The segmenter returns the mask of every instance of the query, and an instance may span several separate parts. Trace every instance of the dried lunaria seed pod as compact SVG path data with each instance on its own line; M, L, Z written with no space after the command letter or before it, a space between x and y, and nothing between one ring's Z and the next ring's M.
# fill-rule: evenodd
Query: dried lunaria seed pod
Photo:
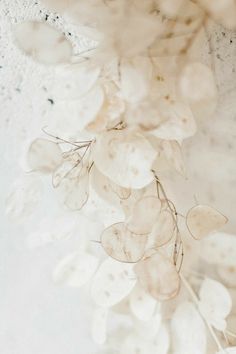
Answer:
M152 75L152 72L149 58L141 57L136 57L134 60L122 61L121 68L121 83L120 92L123 99L131 103L135 103L140 101L144 99L148 94L151 87L150 87Z
M75 252L68 255L60 261L56 267L53 272L53 279L56 283L67 286L74 287L80 287L87 283L91 278L95 272L98 266L98 259L94 256L86 252Z
M33 170L38 171L45 173L50 173L54 171L62 162L62 152L59 145L53 142L46 139L42 139L38 138L32 142L29 148L28 153L28 161L29 165Z
M165 256L157 252L151 256L141 261L135 265L134 269L140 283L145 288L148 293L156 299L161 301L170 299L174 297L178 294L180 286L180 280L179 275L173 263Z
M154 196L147 196L138 200L135 204L131 213L130 217L126 220L127 228L132 232L139 235L146 234L150 233L153 227L159 216L161 208L161 202L159 198Z
M179 86L181 93L185 99L192 103L202 101L208 101L215 98L217 93L216 88L215 80L212 71L205 65L196 61L195 63L191 63L186 65L183 70L179 79Z
M166 354L169 352L170 342L169 334L166 326L161 325L155 337L151 339L145 337L145 334L141 335L135 330L126 334L125 338L121 341L121 349L120 354L134 354L138 353L143 354L155 353ZM153 324L153 328L157 328L155 321Z
M119 185L126 188L142 188L150 183L153 179L153 175L151 171L151 166L155 159L156 153L155 151L145 137L139 133L126 131L110 130L112 131L105 132L99 135L96 140L92 153L95 165L100 171L114 182Z
M15 35L16 41L20 49L22 49L26 54L31 56L34 59L45 64L53 64L64 63L69 62L72 54L72 47L69 41L65 37L65 36L55 29L46 24L38 22L26 22L17 25L15 31Z
M57 189L64 203L69 209L76 210L80 210L86 203L88 199L89 195L89 171L87 166L82 167L78 166L72 169L65 178L63 178L58 188Z
M198 0L198 2L214 20L220 23L224 26L230 29L234 29L236 26L236 6L235 1L231 0L218 0L217 2L209 0L208 1L202 0Z
M147 235L138 235L129 231L125 223L118 223L112 225L104 230L101 236L101 242L102 246L108 255L117 260L121 262L134 263L139 261L143 257L147 240Z
M167 160L175 169L175 170L183 176L185 176L185 165L183 159L182 151L181 146L177 141L171 140L172 141L167 140L163 140L162 143L162 145L163 151Z
M171 328L172 340L175 345L173 353L175 354L190 353L206 353L207 340L206 333L206 328L203 320L197 309L192 302L181 302L172 316L171 323Z
M161 139L170 140L182 140L188 138L196 133L196 124L191 110L187 104L178 100L170 98L168 99L163 99L159 101L159 111L165 119L162 123L160 123L159 127L152 132L155 136Z
M92 332L91 330L92 337L95 343L97 343L100 345L104 344L106 342L107 336L107 323L108 311L110 311L106 308L101 307L97 307L94 312L93 314L92 325Z
M107 258L100 266L93 279L91 289L91 295L95 303L100 306L106 307L110 307L118 303L128 295L136 284L136 279L132 264L122 263L112 259L113 258Z
M173 214L168 210L163 209L160 213L153 227L149 236L148 237L148 241L146 247L148 249L155 249L164 245L168 243L172 238L174 234L175 225L175 221L173 217Z
M235 266L236 254L236 239L235 235L221 232L217 232L210 235L206 238L202 240L202 250L200 255L207 263L211 264L215 264L220 266L233 267Z
M55 77L54 84L52 90L53 95L55 99L64 100L68 100L81 99L83 95L87 95L89 91L93 88L97 81L100 73L100 68L92 66L86 63L84 64L72 64L60 66L56 67L55 72ZM92 102L96 95L94 95L89 97ZM100 93L96 91L99 100ZM91 109L92 107L88 107Z
M213 327L220 331L225 331L226 327L226 323L225 319L229 314L232 308L232 300L228 291L222 284L214 280L206 278L203 282L200 289L199 294L200 299L199 304L200 313L204 316Z
M206 236L210 234L211 232L216 231L223 227L227 223L228 219L225 216L215 209L207 205L197 205L189 210L186 219L186 224L191 235L196 239L201 239Z
M79 155L78 154L78 158L77 162L72 159L70 158L68 158L64 159L64 160L53 173L52 176L52 183L54 188L55 188L59 187L64 178L67 178L71 171L75 168L76 164L77 163L79 163L80 159L81 159Z
M140 284L137 284L136 286L131 293L129 298L129 302L130 308L132 312L139 320L143 321L147 321L151 319L154 314L155 310L157 306L157 301L151 296L148 293Z
M90 182L92 186L96 192L101 198L114 205L119 206L120 206L120 202L121 200L125 200L129 198L131 194L131 190L120 186L115 183L107 177L100 172L96 167L94 165L91 171L91 177Z

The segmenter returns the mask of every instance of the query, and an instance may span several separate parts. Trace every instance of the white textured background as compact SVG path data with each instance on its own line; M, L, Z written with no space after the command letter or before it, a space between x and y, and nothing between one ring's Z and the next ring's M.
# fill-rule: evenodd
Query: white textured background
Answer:
M0 163L1 176L0 191L0 317L0 354L92 354L94 350L89 331L89 310L79 290L57 287L51 282L51 270L60 258L64 256L76 246L78 241L77 237L33 251L27 249L25 241L30 229L37 228L37 222L43 214L51 215L57 205L47 205L45 200L37 214L23 226L13 222L5 217L4 202L12 183L21 172L20 163L23 141L32 135L37 135L44 123L51 106L49 99L53 98L49 92L54 76L53 70L36 64L21 54L14 45L12 32L15 23L29 19L45 20L47 13L36 1L24 0L0 0L0 107L1 111L0 124L0 142L1 146ZM227 230L236 234L236 83L236 33L230 33L217 26L212 39L213 44L217 79L220 92L220 100L217 112L211 119L199 123L199 133L185 144L184 149L189 177L188 182L178 179L173 183L176 187L178 204L184 208L193 204L194 193L201 203L208 202L219 209L230 218ZM50 13L47 21L63 31L74 42L76 51L78 43L75 28L65 25L64 21ZM86 41L79 41L80 46L87 46ZM210 56L206 54L207 61Z

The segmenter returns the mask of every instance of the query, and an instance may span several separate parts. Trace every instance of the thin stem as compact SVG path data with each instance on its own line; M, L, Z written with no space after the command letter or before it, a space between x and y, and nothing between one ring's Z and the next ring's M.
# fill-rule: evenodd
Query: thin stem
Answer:
M196 305L200 314L207 326L211 335L217 346L219 351L221 351L225 352L225 351L220 342L214 331L214 330L203 314L201 312L198 305L199 305L199 301L197 296L193 290L189 283L186 279L181 272L179 273L183 284L190 295L192 299Z

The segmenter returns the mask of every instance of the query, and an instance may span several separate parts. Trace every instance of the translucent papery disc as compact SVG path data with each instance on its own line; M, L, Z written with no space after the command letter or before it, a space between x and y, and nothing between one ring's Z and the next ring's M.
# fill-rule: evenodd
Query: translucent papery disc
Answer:
M100 69L88 65L76 64L72 64L70 65L60 66L56 68L55 73L55 78L54 85L52 89L53 96L57 99L66 99L70 100L77 99L88 92L95 84L98 79L100 73ZM91 96L91 102L93 99Z
M72 54L72 47L70 43L62 33L55 29L44 23L37 22L33 21L34 22L25 22L17 25L15 31L15 35L16 41L20 49L22 49L26 54L31 56L34 59L45 64L57 64L62 63L69 62Z
M128 334L125 339L122 340L121 349L120 354L138 354L136 353L143 354L166 354L169 352L169 348L170 344L169 335L168 331L166 327L162 325L155 337L151 339L149 338L143 338L140 334L135 331Z
M182 96L190 102L208 101L212 99L212 98L216 98L216 93L217 95L215 80L212 71L207 66L202 64L203 63L195 62L186 65L180 75L179 80L179 86Z
M76 210L80 210L84 206L88 199L89 195L89 171L86 165L82 168L78 166L72 170L65 178L63 178L58 189L57 189L64 203L69 209Z
M206 278L203 282L200 289L199 296L200 297L199 308L202 314L208 321L211 325L220 331L224 331L226 328L226 323L225 319L229 314L232 308L232 300L228 291L226 287L220 283L212 279Z
M111 131L100 134L97 139L93 149L93 157L95 165L100 171L114 182L119 185L126 188L141 188L149 184L153 179L153 175L151 171L152 164L155 160L156 152L145 138L144 136L139 133L126 131L111 130Z
M52 183L55 188L56 188L60 185L64 178L67 178L70 172L74 169L77 162L72 159L68 158L69 159L65 159L61 165L55 170L52 176ZM80 157L78 155L78 162L80 161Z
M129 198L131 191L130 189L124 188L118 185L113 182L107 177L100 172L96 167L97 166L93 166L91 173L91 183L97 194L103 199L107 201L112 204L120 206L120 202L121 200Z
M146 196L137 201L133 208L131 215L126 221L127 227L130 231L138 235L146 234L150 233L154 224L158 219L161 208L161 202L159 198L154 196Z
M37 170L44 173L50 173L54 171L62 162L62 152L59 145L53 142L46 139L39 139L41 138L34 140L31 144L28 151L28 161L29 165L33 170Z
M94 256L86 252L75 252L68 255L58 263L56 267L53 272L53 278L54 282L64 285L72 287L80 287L87 283L95 272L97 268L98 264L98 259Z
M144 287L148 293L156 299L161 301L170 299L174 297L178 294L180 286L180 279L178 274L174 265L168 258L163 255L159 253L156 253L135 265L134 269L137 276L140 282Z
M101 345L105 343L106 342L107 334L107 323L108 311L110 311L106 308L99 307L94 311L93 315L92 324L92 330L91 332L93 340L97 343Z
M218 0L217 2L213 1L211 1L199 0L199 3L214 20L221 23L224 26L230 29L235 29L236 25L236 5L234 1L230 0Z
M148 95L150 88L151 79L152 75L152 66L149 58L143 57L137 57L132 60L128 61L122 61L120 71L121 79L121 83L120 92L123 98L127 101L133 103L140 101Z
M196 133L196 124L191 110L188 105L182 102L172 98L168 97L163 99L159 101L160 106L159 107L159 113L165 120L160 124L158 128L152 131L152 134L161 139L170 140L180 140L190 137Z
M152 340L156 338L162 322L162 318L160 313L157 311L151 318L151 319L147 321L139 320L134 320L134 326L135 330L139 336L147 340Z
M190 209L187 215L186 220L186 224L191 235L196 239L200 239L206 236L212 232L217 230L223 227L227 222L227 218L215 209L209 206L205 205L198 205Z
M188 0L174 0L176 1L170 0L158 0L156 1L160 10L163 15L165 15L169 18L173 18L179 20L179 21L184 20L188 20L195 17L201 10L197 5L192 2Z
M206 334L206 328L204 323L197 309L192 302L181 302L172 316L171 324L171 328L173 343L175 343L173 353L176 354L183 354L187 353L196 354L206 354L207 339Z
M137 318L142 321L146 321L150 320L154 313L157 306L157 302L153 297L149 295L143 287L138 284L137 285L132 292L130 296L129 301L130 308L132 312L136 317Z
M94 277L93 282L91 288L91 294L94 301L97 305L105 307L109 307L113 306L118 303L128 295L136 284L136 277L133 271L133 264L122 263L112 259L113 258L107 258L100 266Z
M183 159L182 151L181 146L178 142L173 140L169 141L167 140L163 140L162 143L162 147L165 155L170 165L179 173L183 176L185 176L185 165Z
M130 263L138 262L143 256L147 239L147 235L138 235L133 233L129 231L124 223L116 223L104 230L101 236L101 242L102 246L107 254L113 258L121 262L125 262Z
M236 264L236 237L235 235L219 232L210 235L202 241L202 250L200 256L207 262L211 264L218 264L219 266L234 267Z
M134 206L137 202L137 201L146 196L152 196L156 194L156 184L157 183L153 182L151 183L145 187L140 189L131 189L131 193L130 196L126 199L121 200L121 204L125 214L128 219L132 214L132 213Z
M175 225L174 219L172 214L171 214L169 210L161 210L157 220L154 225L150 234L148 237L148 241L146 247L147 249L151 249L151 248L155 249L164 245L168 243L172 238L174 233Z

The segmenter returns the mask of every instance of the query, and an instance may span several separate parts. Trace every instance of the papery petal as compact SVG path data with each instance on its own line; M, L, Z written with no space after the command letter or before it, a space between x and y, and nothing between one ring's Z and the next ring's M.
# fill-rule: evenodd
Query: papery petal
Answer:
M80 98L83 95L87 94L89 90L93 87L98 79L101 70L97 67L87 66L80 64L72 64L70 65L62 66L55 68L55 76L54 85L52 89L52 94L55 99L66 100L71 100Z
M113 130L112 131L106 132L98 136L93 151L93 157L95 165L100 171L114 182L119 185L126 188L141 188L149 184L153 179L153 175L151 171L151 167L156 155L156 153L144 136L138 133Z
M47 64L57 64L62 63L69 62L72 54L72 47L69 41L57 30L44 23L36 22L23 22L25 23L18 24L15 29L15 35L16 41L20 49L21 49L28 55L42 63Z
M179 291L180 285L180 280L179 275L175 267L168 258L160 253L156 253L151 256L141 261L135 265L134 269L140 283L146 290L147 292L157 300L163 301L164 300L168 300L176 296Z
M38 138L32 142L29 148L28 153L28 161L29 165L33 170L37 170L44 173L50 173L54 171L62 162L62 152L59 145L51 141L46 139L42 139Z
M107 334L107 324L108 310L107 308L99 307L97 308L96 308L93 314L92 325L92 337L95 342L101 345L105 343L106 342Z
M118 303L123 299L129 294L136 283L136 279L133 270L133 265L119 262L114 260L108 257L100 266L94 277L91 289L91 294L94 301L97 305L104 307L110 307Z
M209 206L205 205L197 205L189 210L186 219L186 224L190 233L193 237L197 239L201 239L206 236L210 234L211 232L216 231L221 228L226 224L228 220L225 216L215 209Z
M101 243L103 248L108 255L116 260L121 262L134 263L139 261L144 255L147 238L147 235L138 235L133 233L129 231L125 223L117 223L110 226L104 230L101 236Z
M236 236L230 234L217 232L209 235L206 239L202 240L202 246L200 256L207 262L211 264L217 264L230 267L236 265Z
M206 354L206 329L203 321L200 315L194 305L190 302L182 302L177 308L172 318L171 323L172 336L174 345L174 349L173 353L176 354L190 353L193 354Z
M131 213L130 217L126 220L127 228L132 232L139 235L146 234L150 233L155 223L159 216L161 209L161 202L159 198L154 196L147 196L138 200L135 204Z
M139 320L143 321L147 321L151 319L157 306L157 301L147 293L144 289L144 288L137 284L137 285L134 289L130 295L129 304L132 312Z
M179 79L179 86L181 93L185 99L189 100L189 102L196 102L210 100L213 98L216 98L216 86L212 71L207 66L202 64L203 63L195 62L186 65L183 70Z
M86 284L91 278L95 272L98 266L98 259L94 256L88 253L84 252L75 252L68 255L63 259L59 263L53 272L53 278L54 282L64 285L72 287L80 287Z
M163 122L161 122L158 128L152 131L152 134L161 139L170 140L182 140L188 138L196 133L196 124L194 119L193 114L188 105L180 101L172 101L170 97L167 99L163 99L159 101L160 106L159 107L159 114L164 118L165 118Z
M214 280L208 278L203 281L200 290L199 295L200 299L199 306L200 311L205 318L207 319L210 324L220 331L224 331L226 327L225 319L229 314L231 310L232 306L232 300L228 291L222 284Z

